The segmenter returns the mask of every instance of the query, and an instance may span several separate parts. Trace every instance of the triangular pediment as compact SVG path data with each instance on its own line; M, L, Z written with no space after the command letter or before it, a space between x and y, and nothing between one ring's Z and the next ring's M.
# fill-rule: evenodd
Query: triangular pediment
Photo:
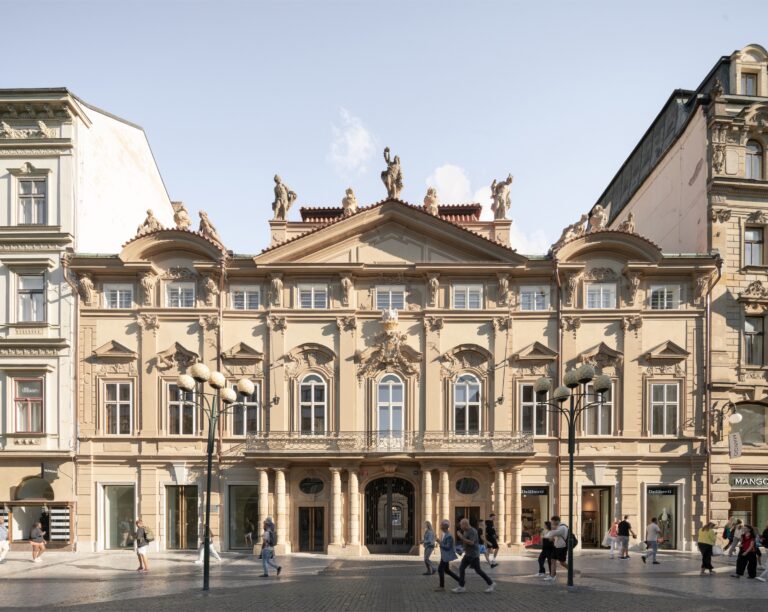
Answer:
M134 359L138 356L136 352L113 340L110 341L94 350L92 356L98 359Z
M263 360L263 353L243 342L239 342L226 351L222 353L222 359L227 360L250 361L255 362Z
M165 350L157 353L156 360L157 367L160 369L169 369L175 366L180 370L186 368L199 361L199 355L196 353L186 348L178 342L176 342Z
M606 345L605 343L601 342L594 347L583 352L579 356L579 360L583 363L590 363L598 367L602 367L606 365L612 365L619 366L623 361L623 353Z
M658 360L662 361L664 360L673 361L686 359L690 354L689 352L672 341L668 340L659 345L653 349L645 353L645 359L651 361Z
M254 259L258 263L354 263L381 264L482 262L518 264L527 260L507 246L497 243L453 222L428 214L418 207L395 201L387 201L307 232L284 243L272 246Z
M557 352L549 348L537 341L535 341L512 356L513 361L549 361L557 359Z

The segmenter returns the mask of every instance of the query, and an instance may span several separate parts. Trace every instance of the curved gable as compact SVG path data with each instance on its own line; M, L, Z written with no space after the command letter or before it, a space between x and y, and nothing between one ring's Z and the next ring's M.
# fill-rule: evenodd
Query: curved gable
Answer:
M138 235L124 244L119 256L124 263L145 261L158 254L186 252L200 258L215 261L225 258L227 254L224 247L198 232L179 229L162 229L152 232Z
M566 262L587 254L603 251L609 251L614 255L625 256L627 260L641 261L651 263L657 263L661 261L663 256L659 246L647 239L636 234L612 230L604 230L590 233L567 242L555 252L560 262Z

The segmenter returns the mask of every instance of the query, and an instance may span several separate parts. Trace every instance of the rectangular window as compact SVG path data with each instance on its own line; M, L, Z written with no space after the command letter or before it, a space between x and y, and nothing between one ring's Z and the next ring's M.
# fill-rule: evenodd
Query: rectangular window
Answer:
M764 322L762 317L746 317L744 331L745 357L745 361L747 365L763 365L764 330L763 329Z
M188 392L181 390L176 384L169 384L167 388L168 392L168 431L170 435L193 435L197 432L196 425L196 411L194 403L194 392Z
M18 317L19 322L45 322L44 278L41 273L37 275L18 275L18 300L19 304Z
M47 221L47 183L45 178L25 178L18 181L19 224L26 225L44 225Z
M762 266L764 262L763 254L764 244L764 233L763 228L751 227L745 228L744 243L744 266Z
M405 287L401 286L378 286L376 289L376 306L377 310L403 310L405 307Z
M757 96L757 74L743 73L741 75L741 95L750 96Z
M328 291L326 285L299 285L299 305L301 309L326 309L328 300Z
M588 283L586 286L586 308L591 309L611 309L616 308L616 283L611 282L609 283Z
M453 290L454 308L459 309L482 309L482 297L483 293L481 285L454 285Z
M520 300L521 310L526 311L535 311L548 310L550 307L550 290L548 286L524 286L520 288Z
M652 435L666 436L672 436L677 435L678 429L679 386L678 383L655 383L651 385L651 431Z
M195 282L171 282L166 285L167 299L167 307L172 308L195 308Z
M603 395L602 401L595 392L593 384L587 385L588 400L590 403L595 402L600 402L599 405L591 407L583 412L583 428L585 435L590 435L594 436L603 435L612 435L613 429L613 387Z
M231 289L232 308L236 310L257 310L260 306L260 291L258 287L252 286L236 286Z
M133 305L133 286L130 284L108 284L104 286L104 307L108 309L130 309Z
M259 414L259 385L256 385L253 394L241 399L243 405L235 408L233 415L233 435L240 436L244 436L251 433L258 433L260 421Z
M15 432L20 433L43 433L44 398L43 393L44 381L43 377L33 379L15 379L14 390L14 401L16 409L16 415Z
M680 306L680 285L653 285L650 291L650 307L655 310L676 309Z
M105 383L104 387L105 399L105 433L112 435L130 435L132 432L132 382L115 382L113 383Z
M546 404L536 401L535 393L533 384L523 384L521 387L521 432L528 433L537 436L546 436L548 433L548 414Z

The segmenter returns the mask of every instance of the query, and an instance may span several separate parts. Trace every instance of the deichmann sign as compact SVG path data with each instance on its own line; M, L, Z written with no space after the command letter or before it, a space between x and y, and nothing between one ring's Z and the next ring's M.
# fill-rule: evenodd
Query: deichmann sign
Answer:
M676 491L675 487L647 487L647 495L675 495Z
M548 487L522 487L522 494L525 495L539 496L548 495Z
M761 489L768 489L768 475L756 474L731 474L730 479L730 484L731 488L742 489L750 489L754 488Z

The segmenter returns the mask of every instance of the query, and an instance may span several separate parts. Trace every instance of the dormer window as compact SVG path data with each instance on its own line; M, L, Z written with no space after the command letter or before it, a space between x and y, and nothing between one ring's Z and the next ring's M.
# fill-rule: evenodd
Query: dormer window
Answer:
M751 73L741 73L741 95L750 96L757 96L757 74Z
M752 179L761 180L763 177L763 150L760 144L753 140L749 140L746 145L746 156L745 177L748 179Z
M586 284L586 308L591 309L612 309L616 308L616 282L591 282Z
M172 308L194 308L195 296L195 282L171 282L166 286L167 296L167 307Z

